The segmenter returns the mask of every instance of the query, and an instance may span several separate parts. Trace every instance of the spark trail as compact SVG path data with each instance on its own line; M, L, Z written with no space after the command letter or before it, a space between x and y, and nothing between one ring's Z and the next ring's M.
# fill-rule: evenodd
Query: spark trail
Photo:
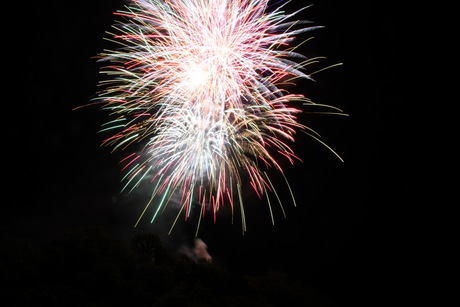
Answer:
M275 169L283 173L279 160L286 159L292 164L297 158L290 146L297 131L303 131L318 140L318 135L311 129L297 122L297 114L301 111L291 105L314 104L302 95L289 93L281 87L299 78L311 79L305 71L305 66L317 62L318 58L307 58L296 52L290 44L301 33L315 29L306 21L289 21L297 12L286 14L280 7L268 12L268 0L132 0L124 11L117 11L122 21L113 26L110 40L118 44L119 49L103 51L100 60L110 62L100 71L108 77L100 83L103 88L98 98L104 109L110 110L112 119L100 129L114 133L102 143L116 150L125 150L134 144L143 144L142 151L129 154L120 162L125 173L123 190L132 190L148 179L152 187L151 198L138 220L140 220L150 205L155 204L152 222L164 209L173 195L180 195L177 218L182 214L188 219L193 208L199 209L199 221L208 210L215 216L224 203L240 211L244 233L246 227L242 190L243 186L250 185L260 198L272 191L279 198L265 170ZM331 107L331 113L341 111Z

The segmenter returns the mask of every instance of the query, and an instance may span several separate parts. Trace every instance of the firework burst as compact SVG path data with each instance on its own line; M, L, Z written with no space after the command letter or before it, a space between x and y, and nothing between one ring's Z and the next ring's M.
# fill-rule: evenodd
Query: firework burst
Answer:
M124 190L132 190L148 177L152 185L151 199L141 214L140 219L151 204L156 203L152 220L165 208L173 195L180 195L180 205L177 216L189 217L193 208L198 208L200 221L206 211L211 211L215 218L219 209L226 203L233 209L239 207L244 232L246 227L242 193L242 186L250 185L259 197L273 191L279 200L274 187L264 170L274 168L283 173L278 159L284 158L293 163L297 158L290 146L296 132L301 130L316 138L314 131L297 122L296 117L300 110L291 106L292 102L312 104L304 95L287 93L281 86L297 78L311 79L303 67L317 61L317 57L309 59L295 52L290 44L296 35L314 29L305 21L289 21L297 12L287 15L279 8L267 13L268 0L132 0L125 11L116 12L124 21L115 25L111 40L119 45L118 50L105 50L100 59L111 63L101 71L109 77L100 83L104 87L99 99L105 109L109 109L114 119L103 125L102 130L115 132L102 143L116 150L124 150L134 143L144 144L141 153L128 154L121 162L125 176Z

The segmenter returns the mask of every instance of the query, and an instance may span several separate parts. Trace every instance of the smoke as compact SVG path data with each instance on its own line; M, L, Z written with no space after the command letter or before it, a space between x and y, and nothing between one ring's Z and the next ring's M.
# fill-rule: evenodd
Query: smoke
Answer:
M196 262L203 261L208 262L212 262L212 257L208 252L206 243L201 239L197 237L200 223L201 205L193 204L191 214L186 218L181 209L181 195L175 192L168 198L168 203L163 206L161 210L157 210L158 203L162 197L157 195L152 201L151 196L152 181L151 174L148 174L137 187L128 193L121 193L113 198L113 202L117 204L116 221L113 226L127 242L136 234L152 233L158 236L161 240L165 248L174 254L181 254L186 256ZM126 220L131 223L130 227L126 227ZM206 224L203 218L200 224ZM141 212L143 214L142 218L138 219ZM155 219L151 218L158 213Z
M193 247L191 248L185 244L180 247L178 251L179 253L183 254L197 262L199 261L212 262L212 258L210 254L209 254L207 250L207 246L204 241L199 238L195 238Z
M208 252L207 250L207 246L200 238L196 238L194 241L194 245L193 252L195 256L198 260L204 260L208 262L212 262L212 258Z

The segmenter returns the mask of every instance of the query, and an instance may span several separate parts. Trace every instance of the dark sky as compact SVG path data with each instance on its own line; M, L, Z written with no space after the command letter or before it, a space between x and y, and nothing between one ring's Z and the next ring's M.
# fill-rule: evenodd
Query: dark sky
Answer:
M326 27L314 32L315 39L299 51L308 55L325 55L324 66L342 62L343 65L315 75L316 83L301 83L295 90L322 104L329 104L342 108L350 117L302 115L302 119L323 136L323 140L337 151L346 162L341 162L323 146L305 136L300 136L294 147L304 161L285 169L298 203L295 209L288 200L285 205L287 217L283 217L275 203L275 226L271 225L266 203L249 198L245 203L248 214L248 232L242 237L239 224L231 225L229 216L224 216L214 225L210 219L204 222L200 236L207 244L215 260L229 269L256 273L272 268L278 268L315 284L348 302L355 300L363 304L367 298L392 295L399 291L396 275L400 274L399 265L404 261L403 226L406 222L400 217L407 200L407 178L409 157L404 148L405 126L401 120L408 98L402 83L400 58L405 56L400 40L403 32L400 7L371 1L317 1L299 16ZM146 198L141 189L131 195L121 194L119 156L100 146L102 138L97 131L107 115L94 106L72 111L76 107L87 104L97 90L99 65L93 57L108 45L103 39L114 19L113 12L123 7L122 1L109 0L36 2L24 10L17 11L17 26L8 28L11 35L4 48L11 55L4 60L12 73L12 89L3 101L5 126L2 135L8 143L4 148L3 164L8 173L1 217L2 236L25 237L39 244L48 242L68 229L101 225L124 240L139 232L164 230L161 222L151 226L147 217L138 229L132 228ZM193 227L184 223L177 230L177 238L193 235ZM293 1L291 8L302 6L310 2Z

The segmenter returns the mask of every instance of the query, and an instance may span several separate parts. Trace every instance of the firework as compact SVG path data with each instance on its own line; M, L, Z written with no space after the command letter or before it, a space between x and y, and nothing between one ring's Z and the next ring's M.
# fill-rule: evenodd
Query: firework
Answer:
M246 228L242 191L243 186L250 185L260 198L272 191L279 200L274 187L266 173L266 169L275 169L284 174L278 160L285 159L292 163L298 159L289 144L293 142L296 131L303 131L316 138L314 131L297 122L296 116L300 111L291 104L312 104L304 95L287 93L281 86L299 78L311 79L303 67L319 59L307 58L297 53L290 44L298 34L315 29L305 21L288 21L297 13L285 14L280 7L267 12L269 0L133 0L124 10L116 13L123 21L114 26L110 40L118 44L119 48L105 51L100 59L111 63L101 70L108 77L100 83L104 88L99 95L103 108L111 111L112 119L102 127L101 131L112 131L113 135L103 141L104 145L111 146L115 150L124 150L135 144L142 144L143 150L129 154L120 162L125 173L123 190L132 190L148 179L152 185L151 199L140 216L139 221L150 205L155 204L152 221L167 205L173 195L180 195L177 218L182 214L188 219L193 208L198 208L200 221L206 211L211 211L215 219L218 211L225 204L240 211L244 232Z

